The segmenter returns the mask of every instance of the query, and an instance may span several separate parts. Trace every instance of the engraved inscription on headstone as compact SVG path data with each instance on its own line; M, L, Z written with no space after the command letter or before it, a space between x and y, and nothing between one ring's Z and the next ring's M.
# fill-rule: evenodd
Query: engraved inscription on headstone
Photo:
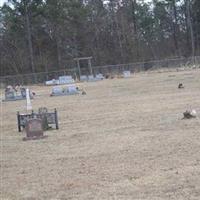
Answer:
M27 121L25 127L26 134L27 138L38 138L43 136L43 131L42 120L40 119L31 119Z

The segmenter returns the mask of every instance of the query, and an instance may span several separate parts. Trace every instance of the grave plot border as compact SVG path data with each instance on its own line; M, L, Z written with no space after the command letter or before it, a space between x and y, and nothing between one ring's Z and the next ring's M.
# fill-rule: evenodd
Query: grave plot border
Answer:
M17 120L18 132L21 132L25 127L26 122L30 119L38 118L39 119L43 119L41 118L45 115L47 117L47 121L48 125L56 124L55 125L55 127L58 131L59 127L58 122L58 118L57 109L54 109L54 112L48 112L44 114L36 113L33 111L31 113L27 114L20 114L19 110L17 113Z

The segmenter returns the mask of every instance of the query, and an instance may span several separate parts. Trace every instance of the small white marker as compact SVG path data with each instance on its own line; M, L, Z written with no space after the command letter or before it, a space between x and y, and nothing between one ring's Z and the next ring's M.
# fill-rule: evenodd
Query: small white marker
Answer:
M26 90L26 110L29 111L27 110L32 110L32 107L30 97L30 93L28 87Z

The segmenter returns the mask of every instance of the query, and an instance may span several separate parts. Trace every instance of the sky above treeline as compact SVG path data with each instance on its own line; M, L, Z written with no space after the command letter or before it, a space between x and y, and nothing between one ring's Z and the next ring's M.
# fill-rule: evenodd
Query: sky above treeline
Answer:
M6 3L6 0L0 0L0 6L2 6L5 1Z

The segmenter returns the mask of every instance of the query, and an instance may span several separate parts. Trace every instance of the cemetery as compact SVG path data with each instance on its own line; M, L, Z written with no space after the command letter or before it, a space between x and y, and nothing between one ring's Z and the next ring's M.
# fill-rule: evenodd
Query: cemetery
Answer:
M117 199L143 199L147 196L151 199L173 199L182 199L183 196L192 199L198 199L200 181L199 176L200 164L199 157L200 95L199 91L200 81L200 69L193 70L141 72L130 76L129 71L124 74L125 78L115 78L92 82L88 81L80 82L79 87L86 90L88 95L66 95L78 92L74 85L68 88L72 84L52 86L53 95L57 95L57 99L49 96L50 87L38 85L30 86L31 90L35 91L38 95L31 103L29 110L26 109L29 104L24 101L2 102L1 116L2 124L1 133L2 153L1 162L2 178L1 195L2 199L93 199L94 195L98 199L112 199L115 193ZM175 192L174 188L182 188L184 193ZM182 89L177 88L180 83L186 87Z
M0 0L0 147L0 200L200 200L200 0Z

